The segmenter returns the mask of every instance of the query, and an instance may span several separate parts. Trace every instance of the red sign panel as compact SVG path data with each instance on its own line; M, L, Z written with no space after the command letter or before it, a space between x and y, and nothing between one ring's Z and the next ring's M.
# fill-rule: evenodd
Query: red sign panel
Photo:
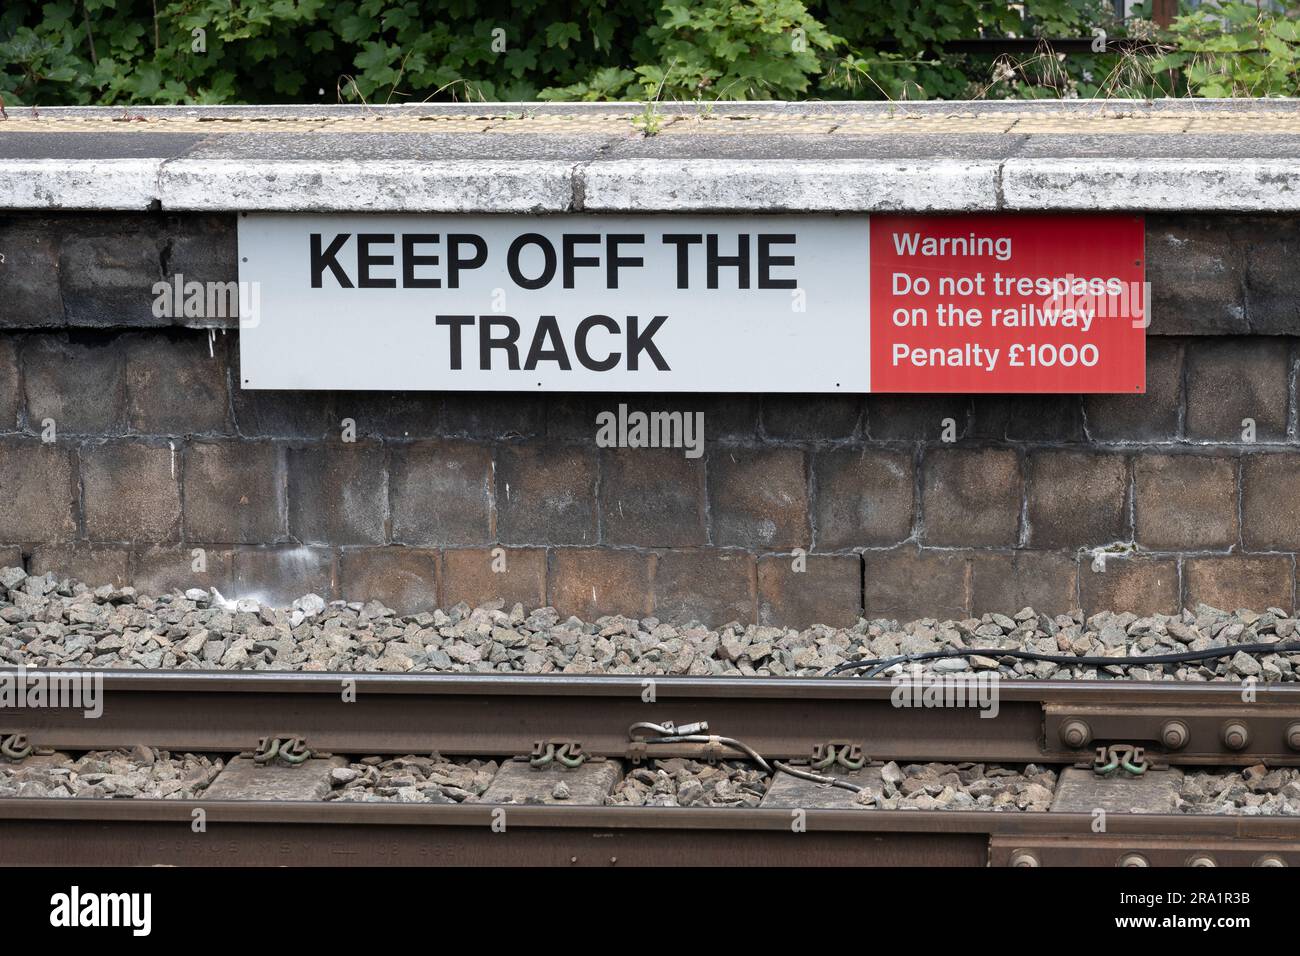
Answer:
M1145 386L1145 330L1149 323L1144 275L1144 225L1141 217L1130 215L1000 215L870 217L871 319L871 392L1069 393L1142 393Z

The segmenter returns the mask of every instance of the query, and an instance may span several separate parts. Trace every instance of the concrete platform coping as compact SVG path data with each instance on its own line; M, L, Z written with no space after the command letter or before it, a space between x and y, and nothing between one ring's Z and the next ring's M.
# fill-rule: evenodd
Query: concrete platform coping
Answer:
M1300 100L1124 101L885 103L547 104L426 104L411 106L174 107L10 109L0 123L0 209L224 211L238 210L511 213L801 212L1083 210L1275 212L1300 210Z

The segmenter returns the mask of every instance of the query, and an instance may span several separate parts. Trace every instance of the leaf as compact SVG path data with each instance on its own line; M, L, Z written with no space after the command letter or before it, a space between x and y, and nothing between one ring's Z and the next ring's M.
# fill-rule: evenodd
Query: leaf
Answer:
M370 36L378 31L378 22L371 17L359 15L353 15L344 18L339 25L340 38L349 43L354 43Z
M1177 52L1166 54L1156 57L1149 62L1149 69L1153 72L1158 72L1177 69L1181 67L1189 61L1191 54Z
M576 23L568 22L556 22L548 26L545 34L547 46L567 49L570 42L581 40L581 31Z
M537 55L534 51L525 48L510 50L504 57L505 66L514 76L520 77L536 63Z
M363 44L362 49L354 58L353 63L357 68L363 71L377 70L390 64L396 57L397 51L381 41L373 41Z
M1290 43L1300 43L1300 22L1291 20L1279 20L1272 25L1272 34L1280 39Z
M334 48L334 36L330 32L322 30L315 30L308 34L306 40L306 45L309 50L314 53L320 53Z

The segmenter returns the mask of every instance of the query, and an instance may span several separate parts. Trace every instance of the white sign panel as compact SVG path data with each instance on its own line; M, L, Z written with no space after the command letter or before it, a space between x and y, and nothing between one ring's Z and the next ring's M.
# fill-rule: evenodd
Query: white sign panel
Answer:
M869 392L869 222L867 217L715 216L692 217L292 215L247 213L239 217L240 282L258 308L241 319L241 386L252 389L701 392Z

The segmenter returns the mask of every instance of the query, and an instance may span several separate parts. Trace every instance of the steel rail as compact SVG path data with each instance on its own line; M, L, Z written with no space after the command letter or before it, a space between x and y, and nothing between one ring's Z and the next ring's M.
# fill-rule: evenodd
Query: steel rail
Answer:
M1118 865L1139 854L1144 864L1184 866L1208 855L1215 865L1300 866L1300 819L1276 817L1111 814L1104 833L1095 833L1092 814L972 811L734 809L376 804L158 800L0 799L0 865L120 866L129 865L663 865L868 865L987 866Z
M0 735L22 733L37 747L84 750L147 744L175 751L236 751L250 749L264 736L302 737L314 751L351 754L440 753L445 755L512 756L527 753L535 741L579 741L589 755L636 759L645 756L644 747L628 740L629 725L641 721L687 723L707 720L711 732L742 740L767 757L807 757L813 745L833 740L857 742L871 758L922 761L1074 762L1087 758L1098 742L1145 745L1160 761L1191 765L1300 765L1300 683L1244 686L1234 683L1001 680L992 687L995 697L966 702L993 706L926 706L922 689L854 679L510 675L452 675L341 673L11 669L0 671L0 681L102 681L102 715L93 720L76 707L0 707ZM701 754L699 745L656 746L655 755ZM731 756L715 748L704 755Z

